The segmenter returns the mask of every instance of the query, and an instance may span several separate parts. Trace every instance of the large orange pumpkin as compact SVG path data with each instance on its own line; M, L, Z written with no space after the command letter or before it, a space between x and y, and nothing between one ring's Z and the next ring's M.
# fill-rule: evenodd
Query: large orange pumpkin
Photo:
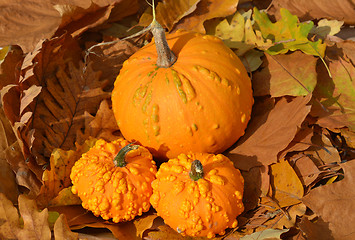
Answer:
M167 35L167 42L177 59L171 66L160 67L157 65L158 55L154 41L135 53L125 62L115 82L112 98L114 114L123 135L128 140L137 141L148 148L155 157L169 158L176 157L179 153L198 152L219 153L224 151L237 141L239 137L243 135L250 117L253 101L251 83L246 70L238 57L217 37L184 31L179 31Z

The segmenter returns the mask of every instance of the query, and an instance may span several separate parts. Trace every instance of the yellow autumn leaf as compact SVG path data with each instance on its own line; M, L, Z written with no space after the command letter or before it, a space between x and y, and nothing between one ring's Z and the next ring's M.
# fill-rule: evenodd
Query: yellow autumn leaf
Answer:
M279 163L274 164L270 166L271 168L271 180L270 182L271 186L271 190L268 195L278 204L278 206L282 208L287 206L291 206L300 203L303 196L304 192L303 186L295 171L286 160L282 159Z

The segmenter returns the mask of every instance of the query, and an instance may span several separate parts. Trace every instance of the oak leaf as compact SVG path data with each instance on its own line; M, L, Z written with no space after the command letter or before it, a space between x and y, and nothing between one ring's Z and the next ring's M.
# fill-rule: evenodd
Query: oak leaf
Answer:
M40 205L45 207L53 205L65 205L72 204L73 202L69 201L65 201L69 198L73 198L71 192L67 190L63 192L61 191L69 187L72 185L70 177L71 169L74 165L76 161L80 158L82 154L86 152L93 146L97 139L90 138L82 145L78 145L75 150L70 150L66 151L61 149L55 149L52 153L50 159L50 168L44 171L42 179L43 183L39 196L38 195L37 200ZM58 197L59 192L63 195ZM79 201L73 203L80 203Z
M355 233L353 228L349 227L349 223L353 223L355 220L355 216L353 212L355 208L355 192L353 187L355 179L355 161L352 160L339 165L344 169L344 179L340 181L331 184L318 187L311 190L308 194L303 197L302 201L314 212L319 216L321 216L324 221L329 224L329 227L335 239L354 239Z
M59 240L61 239L70 240L74 240L79 239L78 237L78 233L76 233L72 232L68 226L68 224L66 218L64 214L61 214L54 224L54 238Z
M20 213L23 220L23 228L20 222L19 215L16 208L12 204L4 195L0 193L0 201L1 205L0 210L1 212L0 217L5 221L0 227L0 237L7 239L17 239L21 240L30 239L36 239L51 240L51 231L49 227L48 220L48 210L46 209L40 212L38 210L35 201L28 199L25 195L20 195L18 200Z
M315 23L309 22L299 23L297 16L293 15L286 9L280 9L281 19L275 23L271 22L271 21L266 13L260 11L256 8L254 8L253 18L257 26L261 30L262 36L266 39L271 39L275 45L271 47L266 52L272 55L283 53L287 53L290 49L290 51L300 50L307 54L323 57L325 52L326 44L319 40L315 42L308 40L308 35L313 27Z
M269 165L277 162L279 152L286 148L293 139L302 123L310 111L310 106L307 105L310 100L310 95L303 97L297 97L289 102L285 99L280 100L271 111L268 111L258 116L253 115L244 136L237 142L237 146L232 149L227 155L234 163L237 168L244 170L249 170L251 167L263 165ZM258 105L256 105L252 112L257 112ZM265 108L262 104L261 109Z

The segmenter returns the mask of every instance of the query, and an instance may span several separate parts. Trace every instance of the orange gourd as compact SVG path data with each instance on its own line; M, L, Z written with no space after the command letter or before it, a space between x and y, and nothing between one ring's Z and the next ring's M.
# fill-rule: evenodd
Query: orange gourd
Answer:
M236 217L243 212L244 208L242 200L244 185L244 180L239 170L235 169L232 162L228 158L221 154L216 155L204 153L199 153L195 154L180 154L177 158L171 159L161 165L157 173L156 178L152 183L153 191L150 201L152 205L156 210L158 215L164 219L165 223L183 235L196 236L206 236L211 238L218 234L224 234L226 228L233 228L237 226L237 222Z
M165 36L164 31L156 35L152 30L156 43L150 43L135 53L125 62L116 80L112 94L113 111L123 136L130 141L136 141L148 148L153 155L160 158L175 158L179 153L196 152L221 153L235 143L244 132L250 117L253 101L251 83L246 70L238 57L217 37L192 32L180 31Z
M149 151L144 147L136 145L132 145L126 140L122 139L118 139L112 142L107 142L101 139L96 142L96 143L88 152L84 153L78 161L76 161L72 169L70 177L73 183L72 192L81 198L83 207L93 212L95 216L100 216L106 220L110 219L114 222L128 221L141 214L149 210L150 206L149 200L152 193L151 183L155 178L156 170L156 166Z

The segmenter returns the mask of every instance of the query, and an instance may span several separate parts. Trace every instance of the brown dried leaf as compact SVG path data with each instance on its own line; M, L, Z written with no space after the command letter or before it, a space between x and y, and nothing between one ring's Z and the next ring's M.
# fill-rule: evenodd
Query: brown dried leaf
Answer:
M313 95L323 104L323 108L317 103L313 104L312 111L312 116L320 117L317 123L322 127L330 128L330 129L348 126L350 130L355 131L355 104L354 106L355 98L355 68L349 59L341 58L342 50L332 46L327 52L327 57L329 60L329 68L333 78L329 77L328 73L323 66L319 66L318 75L318 81ZM324 111L324 106L328 110Z
M296 15L302 19L302 21L324 18L330 19L334 19L338 20L343 21L348 24L355 24L355 15L354 0L335 0L331 1L325 0L272 0L272 6L269 11L270 14L275 14L277 17L279 12L280 8L285 8L289 10L292 14Z
M95 114L102 100L110 97L109 92L104 92L103 89L108 82L99 80L100 73L93 71L90 65L86 67L81 64L77 68L70 60L70 58L77 58L80 52L76 52L76 42L69 37L64 37L45 42L42 47L32 58L32 64L24 70L24 77L19 84L20 88L16 87L14 93L10 92L15 97L19 95L24 91L34 85L42 88L41 91L34 101L30 103L20 98L20 105L26 105L23 112L18 118L19 122L14 124L21 133L21 138L25 143L25 147L24 151L25 157L34 157L37 164L42 165L47 163L51 153L56 148L61 148L65 150L73 149L76 138L78 129L84 130L86 120L91 114ZM30 61L25 59L24 64ZM55 53L51 52L56 48ZM8 91L5 97L10 94Z
M42 178L43 184L39 195L37 198L37 203L44 207L51 206L65 205L72 204L72 202L66 202L68 196L63 197L54 199L63 189L67 188L72 185L70 177L71 169L76 161L80 158L82 154L86 152L93 146L97 139L88 139L83 145L77 146L76 150L70 150L66 151L61 149L55 149L51 155L50 162L50 170L45 170ZM55 200L54 202L51 200Z
M79 35L86 31L86 30L94 28L103 24L109 20L112 21L117 21L122 19L127 16L131 15L137 12L138 8L138 0L100 0L92 1L88 0L82 1L53 0L53 4L55 9L59 12L62 18L61 24L55 34L55 36L59 36L65 33L69 33L74 37Z
M288 217L286 214L282 214L282 215L281 219L278 219L278 222L273 227L273 228L284 229L290 229L290 228L295 226L297 216L303 216L306 212L306 207L303 203L299 203L299 204L292 206L288 209L287 208Z
M158 218L157 214L151 214L141 217L134 221L134 224L137 230L137 235L141 238L143 238L143 235L145 231L151 228L152 228L153 224L154 224L154 220Z
M306 154L311 157L313 161L318 165L316 166L331 164L336 163L340 163L341 159L338 151L332 144L328 130L322 128L321 132L316 135L312 138L313 146L308 149L305 153Z
M5 194L12 202L16 202L18 197L18 187L16 181L15 175L12 169L11 170L11 165L7 162L6 153L6 149L9 149L10 145L17 140L12 131L12 128L9 122L6 118L0 103L0 192Z
M59 26L61 19L59 12L53 8L53 5L48 1L43 1L39 4L37 0L12 0L14 1L0 0L0 34L1 36L0 45L20 45L24 52L28 52L32 51L40 39L46 39L51 37Z
M68 240L75 240L79 238L77 233L72 232L68 226L68 224L66 218L64 214L61 214L54 224L54 238L57 240L63 239Z
M239 1L237 0L214 1L208 0L201 0L197 5L197 7L195 11L183 18L175 25L174 29L182 29L204 33L206 32L203 23L207 20L219 17L225 17L230 15L235 12Z
M183 236L177 232L175 231L167 225L163 225L161 226L160 226L158 231L153 231L148 233L148 237L147 237L144 239L151 240L163 239L176 240L206 240L209 238L203 237L195 237ZM219 238L215 238L213 239L217 239Z
M43 211L39 212L37 207L35 201L30 199L23 195L20 195L18 199L20 213L23 220L23 228L21 225L19 217L17 210L7 198L2 194L0 194L0 202L1 206L0 209L1 213L0 215L4 222L0 227L0 236L6 239L20 239L18 240L36 239L51 240L51 233L48 222L48 210L44 209Z
M240 140L237 146L226 155L234 162L234 163L237 168L244 170L249 170L251 167L263 165L268 165L277 162L277 156L279 152L286 148L295 136L298 129L310 111L310 106L307 105L311 96L307 96L305 97L297 97L289 102L285 99L281 99L270 112L267 112L259 116L253 116L244 136ZM255 113L260 110L255 109Z
M300 229L304 232L307 237L307 239L315 239L330 240L334 240L334 236L333 238L331 231L329 229L329 224L324 222L322 219L318 219L316 222L312 222L305 217L303 217L299 225Z
M291 164L297 174L303 185L307 187L308 186L314 182L318 177L321 172L312 160L311 158L310 158L306 155L300 154L300 156L295 156L292 161L291 159Z
M311 140L313 136L314 132L313 128L306 119L304 123L301 126L301 127L296 134L294 138L286 148L281 152L280 151L279 157L281 158L285 157L287 153L294 152L303 151L307 149L312 145L312 141Z
M286 95L297 96L305 96L312 92L317 82L316 64L317 60L314 56L308 55L298 51L285 55L277 55L273 56L266 54L265 64L267 64L262 70L253 74L253 78L254 96L270 95L273 97L278 97Z
M350 161L340 165L344 171L344 179L340 181L331 184L318 187L310 191L310 193L305 196L302 201L319 216L321 216L324 221L329 224L329 228L332 232L335 239L355 239L355 233L353 228L348 225L355 222L355 215L353 214L355 207L355 193L354 189L355 175L355 161Z
M108 45L98 46L93 49L94 54L90 54L90 56L88 59L88 63L92 65L93 70L101 72L102 74L100 78L109 81L108 85L112 86L117 77L122 66L124 61L128 59L132 54L136 52L139 48L131 43L127 41L118 41L117 43Z
M119 20L127 16L135 13L138 9L138 1L126 0L117 1L113 0L102 0L92 1L88 0L82 1L73 1L61 0L45 1L40 4L34 0L28 0L24 1L16 0L9 2L5 0L0 0L0 33L2 37L0 41L0 45L19 45L26 53L32 51L40 39L49 39L55 36L60 36L65 33L73 34L73 36L77 36L86 30L97 26L105 22L111 17L115 21Z

